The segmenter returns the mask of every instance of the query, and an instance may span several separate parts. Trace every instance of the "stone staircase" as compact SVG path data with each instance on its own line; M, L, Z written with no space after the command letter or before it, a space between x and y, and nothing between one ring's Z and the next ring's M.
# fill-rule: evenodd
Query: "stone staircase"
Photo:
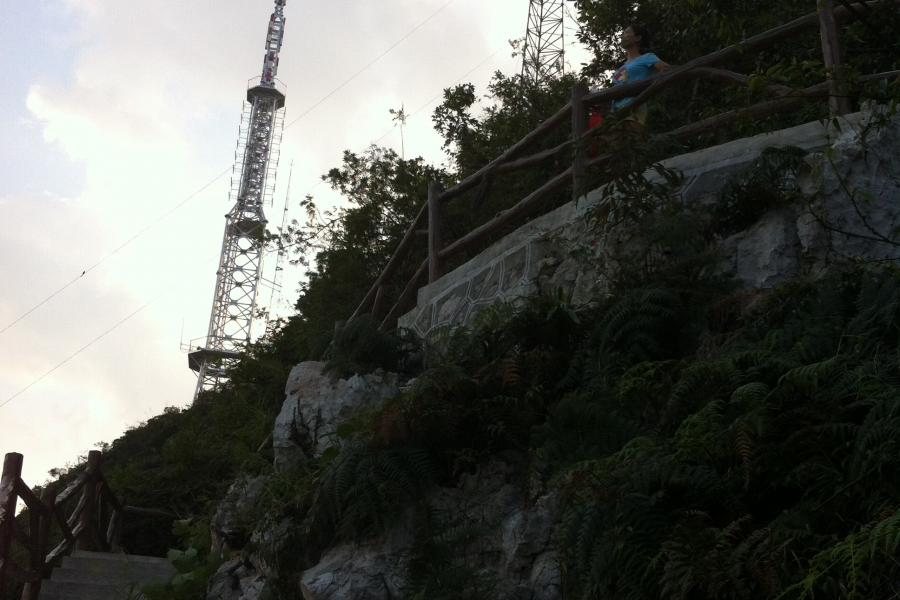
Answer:
M175 573L174 568L165 559L151 557L81 551L76 551L70 556L64 557L61 566L53 570L51 578L42 582L39 600L136 600L144 598L140 593L141 587L158 578L167 579Z

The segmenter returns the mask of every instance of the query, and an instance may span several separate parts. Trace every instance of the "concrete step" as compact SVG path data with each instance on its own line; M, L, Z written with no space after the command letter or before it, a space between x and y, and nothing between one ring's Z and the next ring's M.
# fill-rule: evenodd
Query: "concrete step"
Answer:
M70 556L64 557L62 565L54 570L50 579L42 581L40 600L137 600L143 598L140 594L141 587L157 579L167 579L176 572L165 559L150 557L116 554L76 551Z
M58 582L51 580L42 581L40 600L47 600L51 598L57 599L61 597L83 600L136 600L143 597L139 594L141 586L137 582L130 584L85 583Z
M76 571L90 573L98 575L113 574L126 574L138 576L145 575L153 575L157 573L166 573L171 571L171 566L165 565L122 563L118 564L112 563L102 563L98 561L83 561L68 561L56 570L62 572Z
M172 573L163 570L118 572L112 571L98 571L58 568L53 571L51 580L60 583L111 583L115 584L131 582L147 582L159 578L167 580Z
M101 565L110 564L120 564L125 563L133 565L153 565L171 568L170 563L164 558L132 555L117 553L109 553L82 551L74 551L72 554L63 558L63 563L64 567L67 563L80 564L87 560Z

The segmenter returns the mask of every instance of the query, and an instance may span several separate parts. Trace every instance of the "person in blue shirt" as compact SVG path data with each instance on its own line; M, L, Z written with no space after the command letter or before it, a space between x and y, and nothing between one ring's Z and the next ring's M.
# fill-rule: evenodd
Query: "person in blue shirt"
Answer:
M669 66L653 53L649 51L651 39L649 31L644 27L633 23L625 29L620 39L620 46L626 53L626 62L615 72L612 83L616 86L645 79ZM646 105L638 107L633 107L625 118L637 136L642 135L646 121L647 113ZM615 112L632 101L633 97L618 99L612 103L611 112Z

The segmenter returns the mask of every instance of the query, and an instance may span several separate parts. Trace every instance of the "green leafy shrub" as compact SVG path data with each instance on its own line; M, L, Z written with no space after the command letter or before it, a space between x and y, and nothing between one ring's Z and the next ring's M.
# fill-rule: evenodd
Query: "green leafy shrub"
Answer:
M206 592L209 581L226 559L225 551L211 551L211 536L208 522L201 520L183 520L173 522L172 533L178 537L184 550L176 549L169 550L167 557L177 571L168 581L154 582L143 587L141 593L149 600L195 600L206 597Z
M391 372L409 371L409 359L421 347L421 342L414 332L403 330L384 332L380 331L380 323L370 315L362 315L337 329L332 344L326 354L329 369L343 377L366 373L378 368Z
M469 522L450 526L440 514L424 502L418 509L413 544L406 558L405 596L411 600L490 600L496 597L495 584L489 574L478 566L478 560L474 552L467 552L465 547L470 546L484 534L485 526Z
M896 488L890 482L898 464L893 449L900 425L894 409L900 401L896 329L891 325L900 295L899 279L892 273L859 271L811 285L790 287L769 297L737 333L708 358L687 355L680 359L639 363L619 379L618 406L614 386L596 386L606 397L596 400L615 409L612 421L593 436L608 443L565 447L548 443L545 450L570 451L579 462L564 472L566 507L560 529L560 553L574 598L677 598L872 597L894 574ZM626 430L621 415L629 415L634 437L624 443L601 432ZM572 397L570 404L588 403L591 395Z

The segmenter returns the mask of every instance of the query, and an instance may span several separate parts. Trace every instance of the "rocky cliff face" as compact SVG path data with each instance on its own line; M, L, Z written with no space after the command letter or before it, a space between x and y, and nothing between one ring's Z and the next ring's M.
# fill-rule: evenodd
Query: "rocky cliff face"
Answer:
M462 479L458 487L437 489L429 498L429 505L447 526L470 525L481 532L457 550L460 559L487 573L505 598L544 600L560 599L559 572L555 556L555 530L559 496L536 487L528 490L524 456L510 454L496 457ZM336 442L335 431L362 411L377 407L380 401L399 392L399 380L396 374L379 373L342 380L325 373L323 363L303 363L294 368L286 387L287 398L275 427L276 468L285 468L302 455L313 456ZM339 545L325 552L319 563L302 574L301 589L306 600L389 600L403 597L406 561L414 539L415 516L411 511L383 536ZM256 556L241 556L236 553L251 536L259 537L270 534L248 532L242 515L252 508L266 483L265 478L241 478L234 483L212 521L215 549L235 550L234 558L222 566L209 585L208 600L257 600L265 584L266 567Z
M839 134L825 150L812 153L798 182L801 201L766 212L754 225L719 242L725 260L722 268L748 288L767 289L796 277L819 277L840 261L896 259L899 244L893 240L900 224L900 121L895 120L863 139L856 128ZM557 492L528 484L524 457L511 455L496 456L462 479L458 486L434 491L428 501L449 525L476 524L482 532L458 551L459 558L494 576L500 599L555 600L561 598L559 566L556 561L555 534L559 500ZM302 363L293 369L285 391L287 397L274 429L275 467L282 470L301 458L317 456L339 442L338 429L362 411L371 410L398 393L401 383L396 374L377 372L340 381L324 372L324 363ZM409 553L415 537L415 514L409 513L381 537L335 546L302 575L300 584L305 600L385 600L402 598ZM549 248L543 232L524 255L537 282L564 283L577 293L581 279L597 276L569 254ZM265 581L265 566L252 557L237 557L222 567L210 586L209 600L256 600ZM239 513L253 504L264 481L248 479L237 481L213 521L214 536L221 547L236 547L248 534L242 531ZM501 281L513 268L477 265L480 269L460 288L459 299L474 289L492 301L504 287L533 290L535 282ZM562 225L568 244L577 241L599 254L602 243L586 235L581 222ZM699 176L690 184L699 202L703 193L713 197L717 187L704 184ZM440 299L418 309L428 316L426 332L445 301ZM410 315L412 325L418 312Z
M721 245L729 272L746 286L763 289L784 283L797 276L821 277L833 265L855 260L874 261L896 258L899 254L896 233L900 219L900 120L895 119L885 127L873 129L863 140L859 127L849 128L838 134L828 149L808 155L805 167L798 181L800 199L789 206L770 211L749 228L722 241ZM873 115L868 113L863 120L871 119Z
M459 487L437 490L428 502L450 527L472 524L484 531L458 550L458 559L470 565L476 565L493 579L499 597L520 600L554 600L560 598L560 577L555 548L555 530L558 508L558 494L524 490L522 469L524 457L512 454L496 458L481 466L476 473L464 477ZM389 600L403 597L406 560L413 542L414 515L410 514L380 538L337 546L326 553L320 562L302 575L302 588L305 600Z
M362 376L356 375L346 380L329 376L325 372L325 362L305 362L294 367L289 376L285 391L287 398L276 421L273 434L276 468L285 468L300 458L319 456L326 449L335 443L337 430L340 425L349 422L361 411L377 408L383 399L393 397L399 390L399 377L395 374L379 372Z

